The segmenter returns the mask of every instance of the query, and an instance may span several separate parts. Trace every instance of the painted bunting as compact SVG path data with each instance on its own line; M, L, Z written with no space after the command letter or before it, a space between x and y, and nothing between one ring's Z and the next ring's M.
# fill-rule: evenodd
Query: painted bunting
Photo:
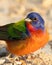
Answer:
M26 16L27 17L15 23L11 23L3 26L0 26L0 40L5 40L7 44L7 49L12 53L16 55L21 55L28 54L37 50L42 47L47 43L49 39L49 35L46 29L45 30L44 22L43 18L37 13L36 12L32 12L30 13Z

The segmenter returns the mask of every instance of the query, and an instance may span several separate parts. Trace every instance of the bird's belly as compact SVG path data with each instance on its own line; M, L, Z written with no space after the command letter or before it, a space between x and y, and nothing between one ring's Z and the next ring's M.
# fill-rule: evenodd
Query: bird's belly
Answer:
M27 40L15 41L7 41L8 50L14 54L18 55L22 55L30 53L35 51L44 46L48 41L48 37L49 37L47 32L42 35L38 36L37 37L34 33L30 38L25 39Z

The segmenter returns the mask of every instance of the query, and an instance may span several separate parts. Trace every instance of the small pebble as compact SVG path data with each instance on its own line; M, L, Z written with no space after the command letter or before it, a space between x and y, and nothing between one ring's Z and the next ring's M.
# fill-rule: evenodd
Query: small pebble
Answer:
M26 65L26 64L25 60L21 60L19 61L23 64L21 65Z
M5 47L1 48L0 49L0 57L3 57L8 55L9 53Z
M1 58L0 59L0 65L4 63L5 61L5 59Z
M23 63L19 61L17 61L13 62L17 65L21 65Z

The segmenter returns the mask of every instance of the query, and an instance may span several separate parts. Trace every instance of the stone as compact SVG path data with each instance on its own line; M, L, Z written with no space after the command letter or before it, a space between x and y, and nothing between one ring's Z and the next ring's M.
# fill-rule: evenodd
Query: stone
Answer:
M8 55L9 53L5 47L1 48L0 49L0 57L2 57Z
M4 58L0 58L0 65L4 63L5 61L5 59Z

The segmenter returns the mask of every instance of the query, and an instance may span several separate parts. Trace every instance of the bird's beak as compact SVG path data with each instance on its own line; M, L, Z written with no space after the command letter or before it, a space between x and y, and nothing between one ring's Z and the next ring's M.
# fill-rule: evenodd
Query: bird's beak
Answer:
M32 22L32 20L28 18L26 18L25 21L28 22Z

